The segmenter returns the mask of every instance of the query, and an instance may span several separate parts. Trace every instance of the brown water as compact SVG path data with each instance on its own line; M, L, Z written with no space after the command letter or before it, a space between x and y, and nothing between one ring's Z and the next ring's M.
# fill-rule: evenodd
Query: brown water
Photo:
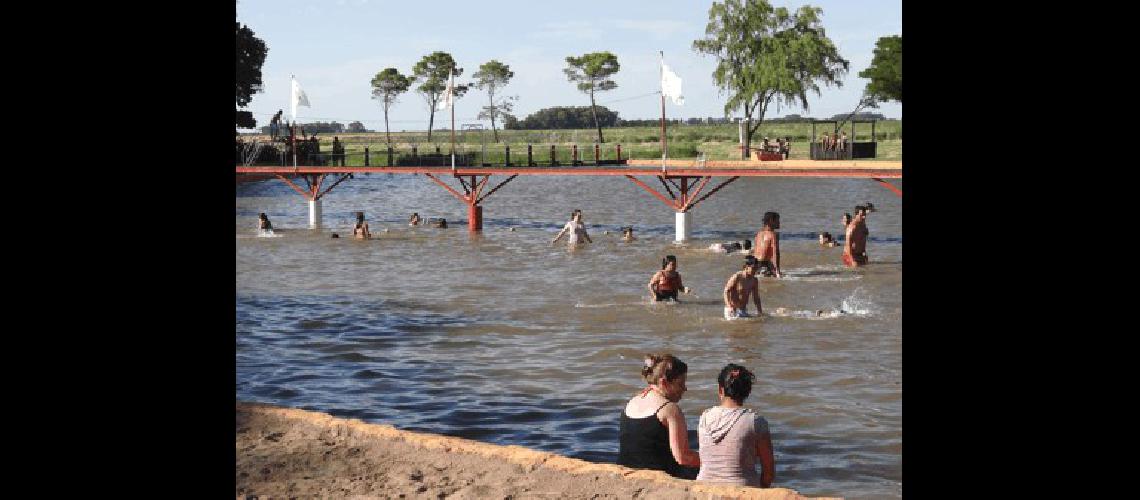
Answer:
M324 199L324 230L307 230L307 203L280 180L238 186L236 205L237 398L316 410L409 429L449 434L501 444L515 444L599 462L616 461L618 416L626 400L644 384L637 375L644 353L668 351L690 364L689 391L680 403L690 427L691 446L696 446L695 428L701 411L716 404L715 375L726 362L740 363L756 371L758 382L747 402L771 423L777 466L776 484L808 494L868 498L901 498L901 202L894 194L866 179L739 179L694 209L690 224L693 240L681 246L673 243L674 212L623 177L519 177L484 202L484 233L472 237L465 228L466 207L423 176L375 174L345 181ZM732 321L722 319L721 289L743 258L707 251L708 244L752 237L765 210L780 211L784 280L762 279L760 286L766 311L787 308L788 315ZM858 271L842 268L839 248L821 249L814 241L819 230L842 236L841 214L868 200L879 210L869 216L871 265ZM685 284L696 292L677 305L647 303L646 284L665 254L676 254ZM574 250L548 244L574 208L582 208L594 244ZM330 239L329 232L349 234L354 210L364 210L377 240ZM405 220L414 211L425 217L447 217L451 228L408 227ZM268 213L278 237L256 237L256 213ZM634 225L637 242L621 243L619 227ZM808 317L818 309L833 317Z

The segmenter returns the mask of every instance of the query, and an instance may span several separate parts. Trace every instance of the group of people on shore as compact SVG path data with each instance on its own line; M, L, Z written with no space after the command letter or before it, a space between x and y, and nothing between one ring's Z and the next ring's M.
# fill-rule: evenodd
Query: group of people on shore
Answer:
M818 142L826 151L844 151L849 147L849 143L847 135L845 131L837 133L830 133L825 132L820 135Z
M778 136L774 144L766 135L761 142L761 148L763 152L776 153L781 155L783 159L788 159L790 152L791 136L779 137Z
M731 363L723 367L717 377L717 396L719 404L702 411L697 431L699 451L692 450L689 446L686 420L678 403L686 393L687 364L669 353L647 355L639 372L648 385L630 399L620 415L618 464L633 468L659 470L676 477L728 484L766 488L771 486L775 477L775 461L768 422L754 410L742 405L750 394L755 380L754 374L743 366Z

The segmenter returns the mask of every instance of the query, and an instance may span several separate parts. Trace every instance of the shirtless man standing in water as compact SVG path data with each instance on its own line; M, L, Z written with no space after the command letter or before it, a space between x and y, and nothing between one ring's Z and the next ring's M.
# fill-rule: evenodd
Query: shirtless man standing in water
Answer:
M843 261L847 267L854 267L866 265L868 261L866 253L866 243L869 232L865 222L867 211L866 207L860 205L855 207L855 214L851 222L846 229L846 240L844 244Z
M763 228L755 235L754 255L758 262L757 272L764 276L782 278L782 274L780 270L780 260L779 237L775 230L780 228L780 215L775 212L766 212L763 216Z
M758 279L754 276L759 264L753 256L747 256L745 260L742 271L735 273L727 282L723 292L723 296L725 304L724 315L726 320L750 316L746 311L748 301L751 297L757 308L757 317L763 313L758 287Z

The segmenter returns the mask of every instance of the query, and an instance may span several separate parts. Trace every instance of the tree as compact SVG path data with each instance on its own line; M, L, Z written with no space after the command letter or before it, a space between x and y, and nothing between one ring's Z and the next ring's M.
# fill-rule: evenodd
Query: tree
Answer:
M877 108L880 102L893 100L902 103L901 65L902 53L902 37L897 36L882 37L877 40L872 63L868 68L858 74L859 77L870 79L855 109L839 123L839 129L863 108Z
M568 67L563 70L570 82L577 83L577 89L590 96L591 108L594 114L594 120L598 135L598 143L604 143L601 127L597 119L596 110L595 92L612 90L617 87L616 82L607 79L618 71L620 67L616 56L609 52L587 53L580 57L566 57Z
M347 132L352 133L364 133L369 131L365 127L362 122L358 121L354 121L348 125Z
M514 75L508 66L494 59L480 66L479 70L472 75L475 80L474 86L487 92L489 99L489 105L484 107L482 112L477 117L481 119L486 118L491 120L494 142L498 142L496 126L496 117L505 113L510 113L513 109L513 100L518 98L507 96L496 103L495 94L504 87Z
M694 41L692 45L695 51L717 57L718 64L712 75L714 83L730 96L724 107L726 116L738 107L743 109L747 130L742 157L747 158L752 136L760 127L771 102L799 105L808 110L808 91L820 96L819 80L825 85L843 86L840 78L846 74L850 63L841 57L833 43L827 38L820 22L822 9L806 5L791 13L786 7L773 8L766 0L726 0L722 3L715 2L710 9L705 38ZM757 118L756 125L752 125L753 116Z
M399 73L396 68L386 68L375 75L371 81L372 91L372 98L380 101L383 109L384 114L386 138L389 145L391 143L388 118L390 107L397 102L398 95L408 90L412 82L410 78Z
M877 40L872 63L868 68L859 73L858 77L871 79L865 89L864 94L878 101L892 101L902 102L902 36L894 36L882 37Z
M262 90L261 68L265 60L268 50L264 42L255 36L253 31L240 23L235 22L236 50L236 86L235 100L237 107L245 107L252 100L252 96ZM248 112L237 112L234 123L241 128L252 128L256 126L256 122Z
M430 109L428 139L430 143L436 107L448 83L449 76L453 75L457 77L463 73L463 69L456 67L456 63L450 54L441 51L437 51L424 57L413 67L413 80L422 83L416 89L426 101ZM456 98L462 96L467 90L468 86L456 84L455 93Z

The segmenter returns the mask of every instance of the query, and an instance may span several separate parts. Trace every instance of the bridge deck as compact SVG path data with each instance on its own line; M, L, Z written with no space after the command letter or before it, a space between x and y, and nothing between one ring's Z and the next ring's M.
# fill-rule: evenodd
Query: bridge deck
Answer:
M667 160L665 174L669 177L693 176L730 177L839 177L862 178L902 178L902 163L887 161L817 161L813 160L757 161L708 161L701 163L694 160ZM570 166L510 166L459 166L453 171L450 166L373 166L365 167L287 166L237 166L236 173L251 174L255 173L288 175L297 174L384 173L457 175L579 175L602 176L661 176L661 160L627 160L628 165L596 166L592 165Z

